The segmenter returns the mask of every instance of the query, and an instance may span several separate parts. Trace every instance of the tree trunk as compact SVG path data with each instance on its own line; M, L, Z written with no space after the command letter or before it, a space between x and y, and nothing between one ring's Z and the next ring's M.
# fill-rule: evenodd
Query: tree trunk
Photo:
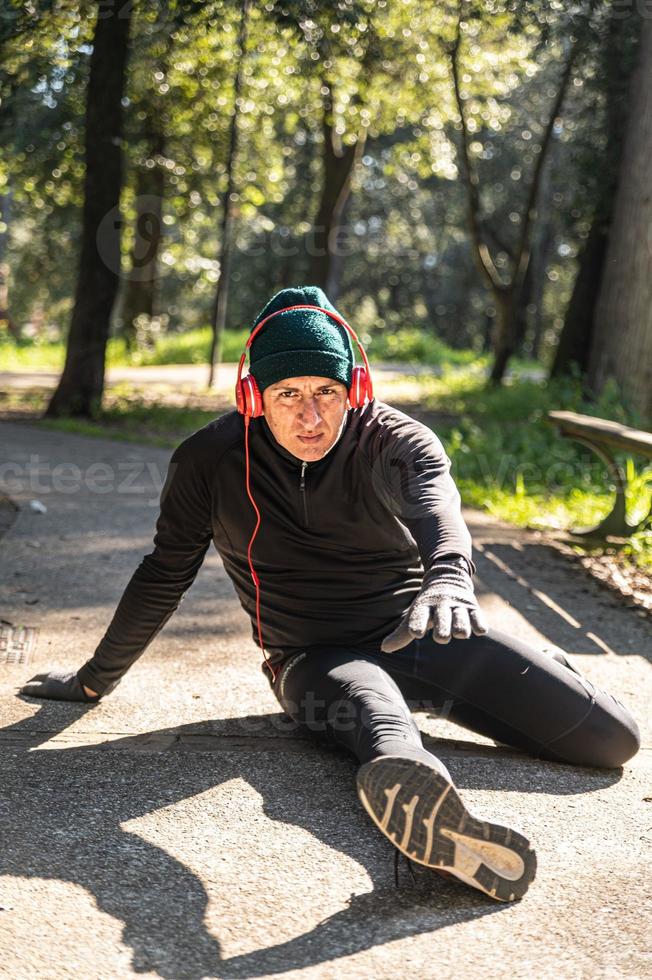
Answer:
M638 63L633 75L630 96L630 108L602 282L597 301L594 339L589 364L589 384L596 393L601 392L607 380L613 377L619 385L628 407L636 409L646 425L652 418L652 235L652 195L650 191L649 163L652 158L652 19L642 18Z
M0 194L0 223L5 229L0 231L0 327L4 323L9 334L16 340L20 340L20 330L13 320L10 313L9 290L9 265L6 261L6 257L9 223L10 225L10 213L11 191Z
M629 101L628 96L633 64L629 45L635 45L640 31L632 28L623 18L613 13L604 48L597 66L602 83L606 110L606 146L599 163L601 177L594 214L589 234L580 254L577 274L551 370L550 377L558 377L570 373L574 364L586 379L593 337L598 293L603 274L609 228L612 216Z
M14 321L9 310L9 288L8 284L9 276L9 266L5 263L0 263L0 329L4 326L8 333L14 340L19 341L21 334L20 329Z
M513 262L513 270L508 282L499 287L492 276L494 299L498 308L496 338L494 348L494 359L489 378L490 385L501 385L510 359L518 348L522 336L519 332L518 310L522 302L525 281L530 271L532 240L539 218L538 202L541 196L546 168L550 166L549 155L553 142L554 124L562 109L577 53L577 41L569 52L557 93L541 142L541 150L535 166L523 219L519 244Z
M489 379L491 384L501 384L509 361L515 350L517 341L517 320L516 316L517 298L514 288L510 285L498 290L494 289L493 294L496 311L493 343L494 359Z
M579 268L567 310L551 370L550 377L558 377L570 373L573 363L583 375L587 370L592 337L598 284L601 279L607 242L607 224L601 218L595 217L580 257Z
M165 173L157 158L164 154L164 135L158 132L150 143L147 156L157 162L154 167L143 166L138 170L136 192L136 218L130 268L125 289L121 313L121 333L130 351L136 346L136 321L139 316L153 317L159 278L158 258L162 236L162 207L165 189Z
M534 263L536 255L536 245L533 245L531 257L519 297L518 303L515 310L515 327L514 331L515 339L515 352L519 353L522 351L528 330L529 322L529 313L534 293Z
M340 293L344 262L351 244L351 238L348 227L348 216L350 212L350 206L352 199L351 194L347 193L345 200L336 218L337 224L334 234L337 243L337 247L330 249L330 261L324 290L331 302L336 303Z
M485 312L483 325L482 346L482 354L489 354L492 349L492 337L494 329L494 318Z
M530 356L536 360L540 358L544 327L543 309L546 281L546 270L548 257L554 236L552 217L553 211L553 174L555 161L559 148L559 142L552 137L549 158L543 168L540 196L541 208L541 216L534 235L527 277L530 287L527 301L532 311L531 316L527 317L527 326L531 328L531 339Z
M213 328L209 362L209 372L208 387L212 387L215 379L215 368L222 358L222 338L225 327L228 302L228 293L233 250L233 206L232 197L235 187L235 165L238 151L239 131L240 94L242 88L243 70L247 38L250 0L243 0L242 5L237 50L237 67L234 82L234 105L231 120L229 146L227 161L227 187L224 195L220 236L220 275L213 307L211 320Z
M325 83L328 93L324 99L322 124L323 138L323 181L319 204L308 244L311 261L310 268L310 283L321 287L330 297L329 288L337 285L339 266L337 262L338 254L343 244L337 241L342 215L350 194L352 175L364 149L366 129L361 129L355 144L348 146L343 145L332 124L332 99L329 85Z
M85 121L85 177L80 264L63 374L45 414L50 417L66 415L91 417L101 405L104 383L105 357L111 314L119 283L121 226L119 207L122 178L122 100L128 54L131 5L115 2L109 11L105 2L98 11L91 58Z
M455 99L461 123L461 174L466 188L468 224L473 258L487 287L491 292L496 308L494 343L494 360L489 379L491 385L501 384L510 358L517 348L519 323L517 313L529 265L533 228L537 217L537 204L548 151L553 135L555 121L560 114L578 50L578 42L572 42L566 60L561 79L541 140L541 147L534 168L522 217L518 244L511 258L511 271L508 277L502 276L493 258L487 239L487 230L481 216L480 187L477 173L472 164L470 150L470 134L466 118L465 99L462 95L459 56L462 34L463 13L459 12L455 39L450 48L451 69Z
M547 220L544 225L530 261L530 272L532 284L532 291L530 302L533 309L532 320L532 333L531 356L536 360L540 360L542 351L544 330L544 323L543 308L545 296L547 259L554 238L552 221Z

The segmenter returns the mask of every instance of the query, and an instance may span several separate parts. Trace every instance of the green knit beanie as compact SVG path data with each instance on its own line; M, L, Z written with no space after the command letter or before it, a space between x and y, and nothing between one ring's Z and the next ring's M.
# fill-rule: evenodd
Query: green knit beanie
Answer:
M351 381L354 358L349 332L337 322L318 310L303 309L279 314L270 319L253 341L250 350L250 372L255 379L261 392L270 385L287 378L302 376L315 376L328 378L342 382L349 389ZM339 313L320 288L313 286L282 289L268 302L255 319L252 330L266 317L278 310L297 305L321 307Z

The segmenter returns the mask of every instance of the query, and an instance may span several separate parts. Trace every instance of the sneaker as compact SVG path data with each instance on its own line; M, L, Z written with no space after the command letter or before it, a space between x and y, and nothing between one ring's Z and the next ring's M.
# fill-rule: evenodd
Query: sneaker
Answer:
M358 795L364 807L376 825L406 857L438 872L445 872L499 901L509 902L522 899L536 873L536 856L527 839L515 830L475 818L466 809L452 783L435 769L415 760L385 756L362 765L357 774Z

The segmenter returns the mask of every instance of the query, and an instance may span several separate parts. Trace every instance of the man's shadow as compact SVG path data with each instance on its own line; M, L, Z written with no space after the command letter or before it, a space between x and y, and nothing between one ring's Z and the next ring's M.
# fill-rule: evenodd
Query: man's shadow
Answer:
M419 867L415 886L403 870L401 887L396 890L393 874L394 847L373 827L356 800L353 758L308 736L278 735L283 715L249 716L229 720L230 731L264 733L245 737L245 744L224 736L222 722L207 722L122 738L103 747L74 747L38 751L38 747L90 710L86 705L44 703L34 717L0 730L4 776L0 799L0 816L4 827L0 874L73 882L95 897L99 910L124 923L123 941L132 948L134 972L151 972L171 980L206 977L258 977L314 965L407 937L506 909L480 894ZM172 855L122 827L124 823L176 804L237 778L244 778L261 796L266 817L302 828L331 849L344 854L368 871L373 890L352 896L347 906L291 940L269 944L252 952L225 958L205 922L209 896L200 878ZM559 791L559 765L521 757L525 770L522 791ZM212 911L219 900L230 906L247 875L234 859L220 895L210 894ZM619 772L584 770L596 790L618 780ZM229 832L216 817L213 836L198 844L203 852L223 847L220 830ZM286 905L297 921L290 874ZM477 766L465 785L483 785ZM261 907L250 910L260 924L266 897L261 893ZM251 829L242 827L243 863ZM515 788L513 770L503 787ZM274 832L268 834L270 854L274 851ZM492 770L491 789L499 789ZM197 751L198 737L207 751ZM320 868L310 871L319 882ZM446 760L440 739L436 747ZM535 782L530 767L538 769ZM313 781L306 786L306 771Z

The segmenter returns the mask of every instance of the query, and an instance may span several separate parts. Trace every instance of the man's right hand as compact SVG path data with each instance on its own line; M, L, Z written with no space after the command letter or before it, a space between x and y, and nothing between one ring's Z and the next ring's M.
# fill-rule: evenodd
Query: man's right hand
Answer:
M92 703L100 700L100 696L89 688L82 685L78 678L77 673L53 670L46 673L39 674L34 677L21 689L20 693L32 697L46 699L77 701Z

